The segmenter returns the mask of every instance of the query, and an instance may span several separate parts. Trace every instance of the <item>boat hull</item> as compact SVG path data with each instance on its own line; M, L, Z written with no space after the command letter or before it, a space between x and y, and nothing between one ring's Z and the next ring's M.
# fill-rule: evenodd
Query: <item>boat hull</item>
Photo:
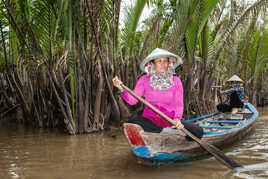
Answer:
M146 161L159 164L166 163L185 162L187 161L199 159L208 154L200 145L193 141L187 141L184 136L164 134L145 132L139 125L130 123L124 123L124 132L127 138L133 152L136 156ZM247 108L251 111L251 113L246 120L241 120L240 124L233 127L226 127L226 130L209 132L205 132L202 140L207 142L220 148L226 145L234 142L241 139L246 135L253 129L253 125L258 115L257 110L250 103L246 103ZM212 113L212 114L197 118L188 120L192 122L200 121L216 114L217 113Z

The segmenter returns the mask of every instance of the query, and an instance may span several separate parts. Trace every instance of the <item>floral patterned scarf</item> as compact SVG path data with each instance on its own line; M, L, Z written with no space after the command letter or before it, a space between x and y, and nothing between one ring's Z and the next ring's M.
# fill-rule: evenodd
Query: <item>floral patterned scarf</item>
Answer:
M169 69L168 72L160 73L154 70L153 71L151 74L150 79L150 86L155 89L160 90L162 91L167 89L173 86L174 82L173 84L173 74Z
M156 71L150 63L147 63L145 66L145 71L149 76L150 74L150 86L155 89L160 90L162 91L167 89L173 86L173 74L175 74L175 69L174 69L172 64L168 67L168 71L163 73L160 73Z

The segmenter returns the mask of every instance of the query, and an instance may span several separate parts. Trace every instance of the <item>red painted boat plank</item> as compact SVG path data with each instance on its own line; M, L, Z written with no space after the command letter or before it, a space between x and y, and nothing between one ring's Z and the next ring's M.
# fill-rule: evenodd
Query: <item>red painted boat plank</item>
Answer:
M138 146L142 146L140 145L144 146L145 144L142 138L139 133L139 131L135 126L131 125L125 125L125 130L127 134L127 136L131 144L131 145Z

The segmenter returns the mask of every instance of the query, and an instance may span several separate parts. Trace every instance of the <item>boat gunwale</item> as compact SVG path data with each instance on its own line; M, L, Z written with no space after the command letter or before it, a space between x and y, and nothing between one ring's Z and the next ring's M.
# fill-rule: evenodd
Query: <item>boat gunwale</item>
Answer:
M211 132L211 134L207 134L202 137L203 140L216 138L228 135L228 136L237 133L251 125L252 125L258 115L258 113L254 106L253 105L249 103L245 103L245 105L247 105L251 111L252 112L252 116L246 121L230 129L226 129L226 130L220 132L216 131ZM140 135L154 136L158 136L161 137L161 136L165 137L169 136L181 138L184 138L184 136L174 135L169 134L165 134L157 133L147 132L142 129L140 132ZM185 121L194 121L212 116L218 113L219 112L213 112L213 113L196 118L188 120ZM136 124L133 125L136 125L140 127L140 126Z

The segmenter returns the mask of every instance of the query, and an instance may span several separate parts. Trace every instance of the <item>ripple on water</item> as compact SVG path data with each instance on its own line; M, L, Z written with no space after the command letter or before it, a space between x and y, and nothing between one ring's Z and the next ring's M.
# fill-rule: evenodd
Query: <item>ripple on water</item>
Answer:
M238 171L232 175L240 178L251 178L249 179L256 178L267 178L268 176L268 162L262 162L264 163L260 163L249 165L245 165L244 168L239 169Z

